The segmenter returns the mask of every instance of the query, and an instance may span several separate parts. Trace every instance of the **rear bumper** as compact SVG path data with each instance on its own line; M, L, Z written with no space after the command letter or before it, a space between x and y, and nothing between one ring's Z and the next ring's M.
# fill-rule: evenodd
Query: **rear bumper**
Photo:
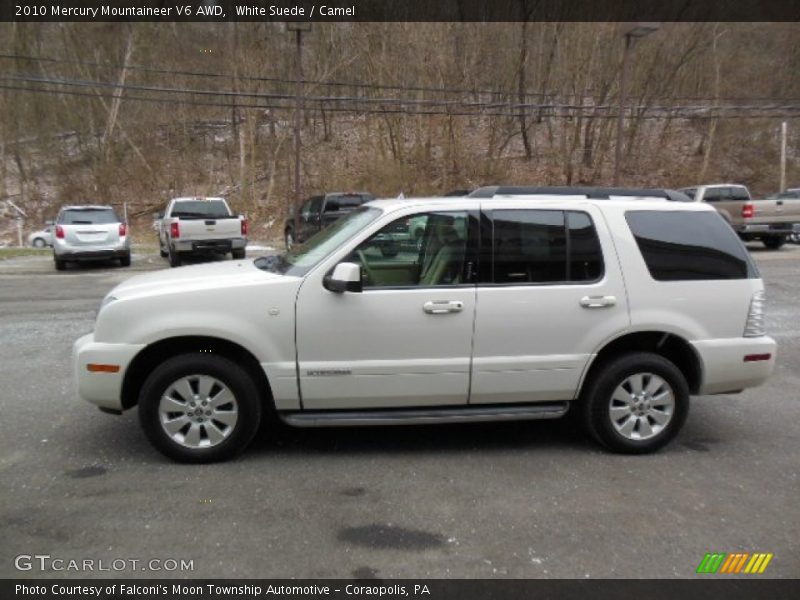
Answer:
M95 342L93 334L87 334L76 341L73 346L73 365L78 395L83 399L102 408L114 410L122 410L121 391L125 374L130 363L145 345L113 344ZM90 364L119 365L119 371L115 373L105 372L90 372L86 366Z
M53 248L55 258L64 260L79 261L103 260L126 257L130 255L130 246L128 238L118 244L102 246L84 246L70 245L59 240L54 243Z
M718 394L740 390L761 385L769 378L775 367L777 345L774 339L767 336L752 338L737 338L694 341L692 344L701 360L703 373L699 395ZM753 355L768 355L768 360L745 361L745 357Z
M736 227L735 230L741 234L763 234L786 235L791 233L800 231L800 223L776 223L772 224L743 224Z
M193 240L173 240L172 245L175 250L180 253L227 253L235 249L241 249L246 247L247 242L247 238L229 238L225 239Z

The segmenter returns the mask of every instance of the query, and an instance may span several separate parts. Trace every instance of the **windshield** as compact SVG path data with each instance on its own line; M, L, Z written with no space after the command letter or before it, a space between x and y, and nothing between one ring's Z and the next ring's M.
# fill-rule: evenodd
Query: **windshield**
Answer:
M268 256L257 259L254 264L259 268L277 273L296 276L303 276L315 266L354 235L379 217L383 211L373 207L361 207L313 236L306 242L279 256Z
M120 220L112 209L67 209L62 212L58 220L59 223L68 225L77 224L107 224L120 223Z
M226 204L220 199L215 201L183 201L174 203L170 217L190 218L224 219L231 216Z

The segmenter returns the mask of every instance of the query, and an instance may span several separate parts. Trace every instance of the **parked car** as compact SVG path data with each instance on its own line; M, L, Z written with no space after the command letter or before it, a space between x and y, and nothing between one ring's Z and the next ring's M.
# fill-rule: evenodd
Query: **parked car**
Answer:
M284 227L284 237L287 250L291 249L295 244L301 244L315 234L348 214L365 203L375 199L374 195L368 192L335 192L310 197L301 207L299 214L299 229L295 232L294 208L290 211Z
M130 238L127 225L111 206L82 205L80 206L65 206L59 212L55 222L55 235L53 241L54 262L57 270L65 270L67 262L80 262L115 259L119 261L120 266L129 267L131 263Z
M229 458L247 446L264 419L278 418L297 427L546 419L561 417L573 406L593 437L615 452L652 452L672 440L687 418L690 395L731 394L765 382L775 366L776 343L764 331L764 286L750 255L718 213L703 203L670 202L653 190L651 202L593 191L593 198L549 194L510 196L497 189L490 197L385 200L368 203L284 255L138 275L117 286L103 300L93 332L75 341L73 359L80 397L116 414L136 406L145 435L163 454L183 462L204 462ZM426 217L425 235L417 252L384 257L374 242L403 219Z
M768 249L779 249L787 241L787 237L796 231L800 231L800 199L789 196L782 198L752 199L749 191L746 186L735 184L712 184L680 189L696 202L706 202L713 205L733 228L742 240L747 241L760 240Z
M190 255L231 254L233 259L243 259L246 255L248 224L246 219L240 215L234 215L223 198L189 197L171 199L163 215L159 215L158 226L160 253L162 257L168 258L171 267L181 266L184 257Z
M48 224L46 227L40 230L32 232L27 239L28 245L37 248L42 248L53 245L53 235L54 225Z

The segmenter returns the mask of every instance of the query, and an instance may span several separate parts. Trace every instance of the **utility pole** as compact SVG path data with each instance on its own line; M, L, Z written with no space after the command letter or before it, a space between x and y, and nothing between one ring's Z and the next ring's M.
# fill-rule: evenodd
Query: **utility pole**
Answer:
M622 33L625 41L622 66L620 75L619 104L617 119L617 125L614 172L613 177L613 185L618 187L622 158L624 112L626 89L630 56L635 40L650 34L659 29L660 23L633 23L625 28Z
M302 33L311 31L311 22L294 21L286 23L287 31L294 31L296 38L296 90L294 139L295 145L295 156L294 173L295 185L293 238L296 243L300 227L300 208L302 201L302 194L300 172L301 144L301 137L302 115L304 104L302 58Z
M780 183L779 192L784 192L786 189L786 161L787 139L787 123L785 120L781 125L781 147L780 170Z

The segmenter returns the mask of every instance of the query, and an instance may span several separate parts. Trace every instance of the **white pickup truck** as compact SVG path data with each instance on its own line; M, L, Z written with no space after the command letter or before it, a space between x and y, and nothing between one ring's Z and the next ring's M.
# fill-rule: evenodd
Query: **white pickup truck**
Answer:
M231 253L234 259L245 258L248 228L247 220L242 216L233 214L224 198L180 197L170 201L165 212L159 216L158 226L160 253L162 257L168 257L170 266L174 267L181 266L183 255L218 254Z

